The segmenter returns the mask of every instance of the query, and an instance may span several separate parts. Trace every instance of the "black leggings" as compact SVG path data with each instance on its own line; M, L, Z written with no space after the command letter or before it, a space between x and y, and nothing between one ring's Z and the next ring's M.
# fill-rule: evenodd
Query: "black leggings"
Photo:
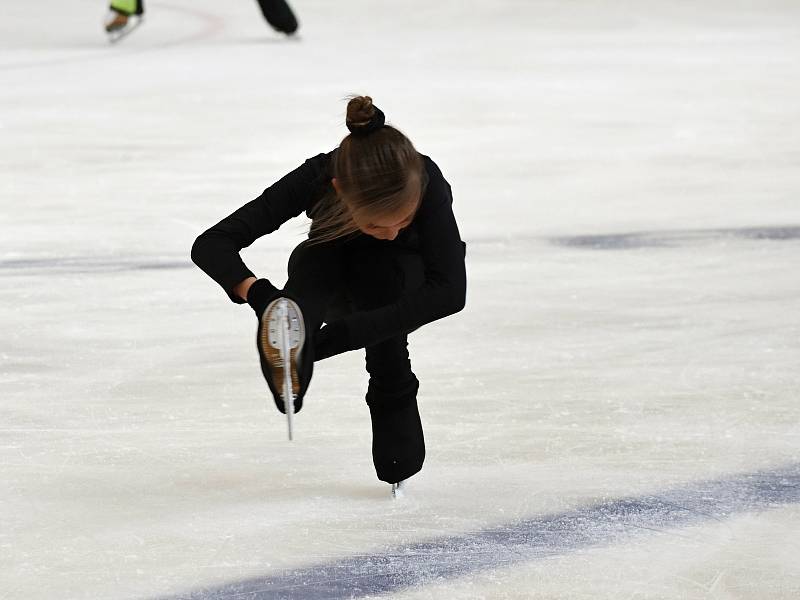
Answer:
M289 278L284 289L300 303L309 337L325 322L340 318L352 311L373 309L393 302L404 293L420 286L424 280L424 267L419 255L398 243L377 240L362 234L355 239L316 244L302 243L293 252L289 261ZM421 469L425 455L424 439L417 404L418 380L411 369L406 332L366 348L366 369L370 376L366 398L371 414L373 436L372 453L378 479L392 483L406 479Z

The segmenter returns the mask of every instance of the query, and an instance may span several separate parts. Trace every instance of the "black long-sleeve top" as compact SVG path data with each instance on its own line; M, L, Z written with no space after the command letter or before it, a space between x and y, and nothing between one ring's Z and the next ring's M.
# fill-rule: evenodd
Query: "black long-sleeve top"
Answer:
M420 205L411 224L401 232L396 241L408 241L422 257L425 267L425 282L420 288L406 293L393 303L376 309L356 312L348 315L336 330L343 331L342 339L334 341L335 353L365 347L457 312L464 308L466 291L465 250L453 213L451 188L438 167L430 158L423 156L428 181ZM240 257L239 252L260 237L276 230L284 223L304 211L311 217L314 207L331 189L331 165L335 151L311 158L269 187L257 198L246 204L199 236L192 247L191 260L221 286L235 303L244 303L233 291L234 287L247 278L255 276Z

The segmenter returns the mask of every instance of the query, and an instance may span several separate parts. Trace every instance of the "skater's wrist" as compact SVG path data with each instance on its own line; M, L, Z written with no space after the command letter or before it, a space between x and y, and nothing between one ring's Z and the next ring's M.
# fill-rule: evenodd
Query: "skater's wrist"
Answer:
M251 276L242 281L233 288L233 294L241 298L242 300L247 301L249 291L253 283L257 282L257 277Z
M249 304L260 318L269 303L278 293L278 289L268 280L263 278L259 279L252 278L253 281L246 280L239 285L247 284L247 290L244 297Z

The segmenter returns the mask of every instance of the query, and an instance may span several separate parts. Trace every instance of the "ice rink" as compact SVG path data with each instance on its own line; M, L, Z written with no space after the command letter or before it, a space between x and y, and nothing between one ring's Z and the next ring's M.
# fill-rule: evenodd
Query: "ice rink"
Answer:
M298 39L287 39L267 28L254 1L148 0L145 25L115 47L101 33L102 1L2 1L0 55L0 600L127 600L327 598L613 600L786 600L800 598L800 9L796 0L548 0L458 1L292 0L301 25ZM259 371L252 310L234 304L188 259L193 238L310 156L333 149L344 135L345 95L368 93L394 123L439 164L453 188L456 214L469 249L467 309L410 336L429 456L402 499L394 500L373 471L362 351L319 363L291 444ZM304 237L306 223L298 220L256 243L242 255L253 270L282 284L288 252Z

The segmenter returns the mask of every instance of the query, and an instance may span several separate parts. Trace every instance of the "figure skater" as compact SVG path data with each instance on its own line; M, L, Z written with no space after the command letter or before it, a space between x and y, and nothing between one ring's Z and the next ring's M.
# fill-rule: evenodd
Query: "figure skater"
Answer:
M285 366L290 369L295 410L300 411L316 361L364 347L369 381L366 399L372 422L372 456L378 479L396 485L421 470L426 452L417 402L418 381L411 368L407 344L407 334L428 323L462 310L466 292L465 249L453 214L451 188L434 161L416 151L409 138L385 122L384 114L364 95L348 101L346 123L350 132L335 151L313 157L266 189L259 197L248 203L200 235L192 247L192 260L223 288L233 302L250 304L259 319L257 340L262 370L280 412L287 410L281 392ZM305 210L312 221L307 239L294 249L288 261L288 281L281 291L266 278L258 278L243 262L238 252ZM291 360L281 360L275 332L282 323L291 324Z

